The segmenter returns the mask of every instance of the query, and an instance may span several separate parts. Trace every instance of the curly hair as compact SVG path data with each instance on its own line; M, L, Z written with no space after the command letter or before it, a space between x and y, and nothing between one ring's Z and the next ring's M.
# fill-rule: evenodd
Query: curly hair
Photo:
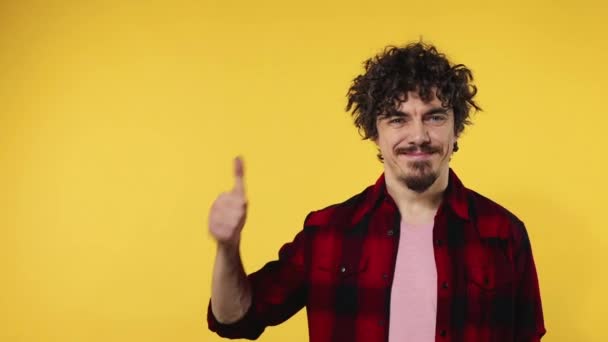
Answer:
M418 42L401 47L391 46L386 47L383 52L369 59L364 63L365 73L356 77L347 93L348 101L346 111L352 111L354 122L363 138L375 140L378 136L376 120L379 115L390 113L396 109L398 103L407 101L407 91L417 91L423 101L430 101L434 94L432 90L436 89L436 95L444 107L452 107L454 115L454 131L457 137L464 130L465 126L471 124L469 117L471 109L482 110L473 99L477 92L477 88L472 83L473 79L472 72L462 64L452 65L444 54L438 52L434 45ZM459 146L455 145L454 151L458 150Z

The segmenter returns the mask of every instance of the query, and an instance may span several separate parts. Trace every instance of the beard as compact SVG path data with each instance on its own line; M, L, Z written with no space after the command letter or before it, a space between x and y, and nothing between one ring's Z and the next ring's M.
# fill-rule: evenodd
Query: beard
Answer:
M422 193L429 189L434 183L438 179L438 174L432 170L432 165L430 161L416 161L408 163L408 166L414 171L407 175L401 176L401 180L408 188L417 193Z
M422 193L429 189L432 186L439 176L437 172L433 171L432 163L428 160L423 160L419 161L411 161L407 163L408 166L411 171L406 174L401 176L400 179L408 188L417 193ZM418 146L410 146L396 149L396 154L406 154L418 151L433 154L441 154L441 148L437 146L433 146L429 143Z

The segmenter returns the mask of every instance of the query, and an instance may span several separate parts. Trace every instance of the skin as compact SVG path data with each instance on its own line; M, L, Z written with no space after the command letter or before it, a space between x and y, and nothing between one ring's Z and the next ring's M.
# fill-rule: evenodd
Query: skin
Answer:
M385 175L388 192L395 201L405 222L412 224L428 224L433 222L435 214L441 202L443 193L447 187L449 174L449 164L453 151L453 147L458 138L454 131L454 115L452 109L443 107L440 100L434 95L428 102L423 101L417 92L411 91L407 93L407 101L399 103L395 112L378 116L377 123L378 136L374 141L383 157Z
M403 220L413 225L432 223L448 183L449 163L457 137L454 132L454 117L451 109L443 107L436 97L427 102L422 101L417 92L407 92L407 100L398 104L396 113L379 116L377 120L378 137L374 140L384 159L384 169L388 192L397 204ZM229 324L237 321L244 316L251 304L251 289L247 280L240 255L240 238L247 214L247 199L245 188L243 160L238 156L234 162L234 186L230 191L220 194L211 207L209 215L209 233L216 241L217 247L212 279L212 290L211 307L214 315L220 323Z
M247 198L245 190L244 169L242 158L237 157L234 162L234 176L235 182L232 190L219 195L212 205L209 216L209 233L217 242L216 254L212 278L212 289L211 306L213 314L220 323L229 324L237 321L244 316L251 304L251 290L245 273L240 255L240 242L241 232L245 224L247 213Z

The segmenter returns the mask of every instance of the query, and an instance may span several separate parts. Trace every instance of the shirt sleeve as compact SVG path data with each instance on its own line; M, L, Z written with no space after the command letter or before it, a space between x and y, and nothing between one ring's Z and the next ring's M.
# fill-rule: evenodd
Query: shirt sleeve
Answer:
M223 324L217 321L212 311L210 302L207 311L208 328L223 337L234 339L239 338L256 339L262 334L266 327L280 324L298 312L306 304L307 289L305 255L306 245L306 231L302 230L293 241L282 246L277 260L269 262L260 269L248 276L252 292L252 302L248 311L239 321L229 324Z
M519 237L516 238L515 263L516 272L515 295L515 340L525 342L539 342L546 332L543 315L538 279L537 273L532 253L531 244L524 224L520 222Z

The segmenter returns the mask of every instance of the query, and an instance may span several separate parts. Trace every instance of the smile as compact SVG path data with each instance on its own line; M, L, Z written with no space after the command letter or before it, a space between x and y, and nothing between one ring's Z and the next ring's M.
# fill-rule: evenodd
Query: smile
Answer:
M413 159L417 160L426 159L430 158L433 154L434 153L416 152L411 152L413 153L400 154L400 156L403 156L408 159Z

